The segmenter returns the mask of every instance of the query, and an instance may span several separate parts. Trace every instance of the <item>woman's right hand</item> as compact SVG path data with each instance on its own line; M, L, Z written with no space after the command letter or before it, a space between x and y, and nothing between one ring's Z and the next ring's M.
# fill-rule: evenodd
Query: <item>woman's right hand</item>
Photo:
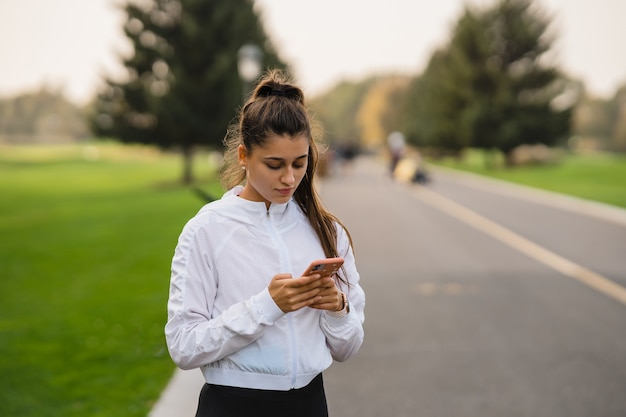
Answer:
M321 301L322 297L320 295L324 281L319 274L315 274L294 279L291 274L277 274L272 279L268 287L269 292L274 301L282 311L286 313L295 311Z

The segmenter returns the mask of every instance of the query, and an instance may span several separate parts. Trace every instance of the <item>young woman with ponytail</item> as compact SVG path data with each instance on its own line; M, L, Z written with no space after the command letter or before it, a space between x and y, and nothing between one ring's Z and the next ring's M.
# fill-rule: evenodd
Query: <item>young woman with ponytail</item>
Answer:
M360 284L349 232L339 220L325 208L315 189L318 150L302 90L293 84L284 73L274 70L266 73L242 108L236 121L228 129L222 180L227 191L221 199L206 205L184 226L173 257L167 322L165 330L169 352L175 363L182 369L200 368L206 381L200 394L197 417L221 416L273 416L323 417L328 415L322 373L335 361L344 361L356 353L362 344L365 296ZM344 265L334 277L300 276L313 260L333 257L343 257Z

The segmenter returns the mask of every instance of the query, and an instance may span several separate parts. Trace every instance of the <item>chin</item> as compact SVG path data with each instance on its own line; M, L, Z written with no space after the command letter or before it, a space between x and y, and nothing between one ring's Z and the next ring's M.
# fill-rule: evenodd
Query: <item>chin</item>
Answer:
M283 196L277 197L269 201L273 204L284 204L288 202L292 197L292 195L288 195L290 196Z

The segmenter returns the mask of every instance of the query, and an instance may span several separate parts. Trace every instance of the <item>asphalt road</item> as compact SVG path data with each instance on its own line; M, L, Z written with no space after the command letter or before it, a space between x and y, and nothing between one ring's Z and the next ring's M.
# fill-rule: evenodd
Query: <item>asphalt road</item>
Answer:
M439 172L432 173L432 182L424 186L395 184L385 176L384 167L369 160L359 160L350 175L333 177L323 183L322 194L329 207L346 223L354 238L357 261L367 296L365 342L359 354L344 364L336 364L324 374L331 416L340 417L422 416L463 417L541 416L552 417L626 416L626 289L626 223L622 212L613 220L602 220L593 206L576 204L574 209L554 208L549 197L530 198L522 191ZM581 281L577 275L598 278Z
M528 191L515 187L437 171L426 186L397 184L390 180L381 161L360 158L351 169L323 180L320 191L328 207L344 222L353 235L358 266L367 298L364 346L358 354L345 363L335 363L324 375L331 417L527 417L626 417L626 215L624 211ZM198 371L178 371L150 416L154 417L193 416L202 379Z

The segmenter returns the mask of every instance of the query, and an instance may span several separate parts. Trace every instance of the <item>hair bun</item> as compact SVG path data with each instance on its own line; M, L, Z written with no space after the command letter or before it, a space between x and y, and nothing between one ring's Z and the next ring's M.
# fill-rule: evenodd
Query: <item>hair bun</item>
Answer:
M286 97L286 98L302 102L303 98L302 92L299 88L284 84L268 83L268 84L259 86L256 93L256 97Z
M278 86L274 84L268 84L259 87L257 94L257 96L261 97L278 96L287 96L287 93L282 86Z

